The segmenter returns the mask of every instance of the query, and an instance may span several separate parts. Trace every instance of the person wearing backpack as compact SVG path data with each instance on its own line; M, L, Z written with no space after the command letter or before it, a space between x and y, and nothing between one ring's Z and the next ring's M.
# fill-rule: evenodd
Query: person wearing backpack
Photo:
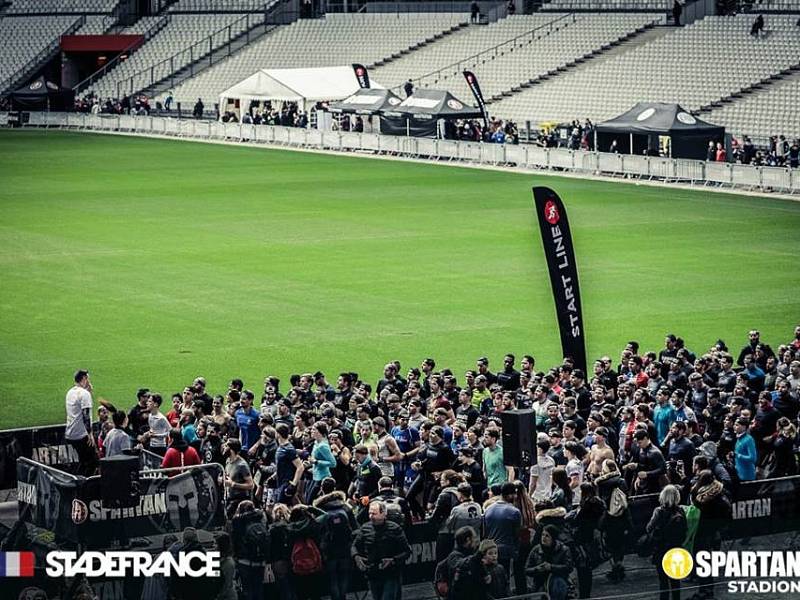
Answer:
M385 502L387 509L387 519L398 524L405 530L412 525L412 517L410 508L406 499L399 495L394 488L394 482L391 478L383 476L378 483L379 489L377 495L372 498L372 500ZM369 521L368 510L362 510L357 513L356 520L359 526Z
M603 559L602 545L600 540L599 529L600 522L606 511L603 501L597 497L595 485L591 482L585 482L580 485L581 499L579 507L567 515L565 521L573 527L573 558L577 573L579 598L587 598L591 597L592 581L592 571Z
M655 508L651 518L646 527L646 532L651 537L653 551L652 560L658 574L660 593L660 600L669 600L671 594L672 600L680 600L680 580L673 579L664 572L662 565L662 561L665 554L670 549L681 546L686 536L687 528L686 516L680 505L680 491L675 485L666 485L659 495L659 506Z
M285 504L277 503L272 506L272 522L269 529L271 566L273 571L278 589L278 600L296 600L292 583L291 564L291 548L288 541L290 510Z
M721 549L722 531L732 519L731 503L724 487L711 470L706 469L701 471L690 491L691 502L700 510L700 518L694 538L694 551L714 551ZM696 596L698 600L713 597L713 577L701 579L699 583L708 587L702 587Z
M401 527L387 519L386 505L379 501L372 501L369 506L369 522L364 524L356 531L351 548L351 554L358 569L365 573L373 600L400 600L402 595L402 572L404 564L411 554L411 548Z
M458 529L454 534L455 547L445 559L437 563L434 578L434 585L436 593L439 598L450 600L457 600L461 597L456 595L455 582L456 569L461 562L473 555L478 546L479 540L477 532L473 527L466 526Z
M321 550L324 561L324 566L327 573L331 600L345 600L348 591L352 567L352 561L350 557L350 548L352 541L352 535L357 526L353 513L346 503L346 496L344 492L336 491L319 497L314 502L313 509L322 513L316 518L321 527Z
M249 500L240 501L231 523L231 528L235 562L241 581L245 600L263 600L263 584L265 565L270 560L270 538L263 512L255 509L253 502Z
M594 480L597 490L597 495L603 501L606 510L601 520L600 526L611 562L611 569L606 578L613 582L618 582L625 578L624 560L627 535L633 531L633 524L627 501L627 485L614 461L609 459L602 464L601 475Z
M287 534L288 546L291 550L290 557L291 570L293 575L292 582L297 600L319 600L322 594L324 570L321 550L320 552L322 528L319 522L312 517L308 507L300 504L291 509Z
M429 520L438 527L436 546L436 563L444 560L450 553L454 544L454 536L448 525L448 520L453 510L460 502L457 486L464 481L462 476L449 468L440 474L439 478L441 490L436 499L434 510Z

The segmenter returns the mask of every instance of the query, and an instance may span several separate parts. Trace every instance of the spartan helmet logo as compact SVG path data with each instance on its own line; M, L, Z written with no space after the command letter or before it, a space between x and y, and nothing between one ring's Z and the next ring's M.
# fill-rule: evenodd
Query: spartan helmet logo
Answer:
M675 580L680 580L688 577L693 567L693 560L691 554L683 548L673 548L666 552L662 560L662 567L666 575Z
M183 473L171 479L168 486L166 499L169 519L176 531L196 524L199 511L199 496L195 481L191 473Z
M81 524L87 520L88 514L88 508L86 504L79 499L73 499L71 513L71 518L75 524Z
M548 200L545 205L544 210L544 216L546 221L552 225L554 225L559 221L560 217L557 205L552 200Z

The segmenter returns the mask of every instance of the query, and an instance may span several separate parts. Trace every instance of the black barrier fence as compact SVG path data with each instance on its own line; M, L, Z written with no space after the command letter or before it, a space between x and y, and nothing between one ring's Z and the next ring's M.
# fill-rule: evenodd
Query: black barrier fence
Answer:
M52 425L40 427L0 430L0 489L8 489L16 486L16 463L18 458L25 458L33 460L44 465L55 466L64 471L71 472L78 465L78 456L74 449L64 441L64 425Z
M180 532L187 527L210 530L225 526L224 489L221 483L222 467L216 463L188 468L167 474L161 470L145 470L141 472L139 504L130 508L109 508L103 505L100 476L86 478L75 476L21 457L17 462L18 498L20 520L53 532L57 543L83 545L87 548L108 548L113 541L135 536L145 537Z
M142 471L143 492L138 506L131 509L109 509L102 506L98 477L82 479L26 459L20 459L17 466L20 515L25 522L53 531L56 539L67 543L77 541L97 550L108 547L112 541L126 535L149 536L179 532L187 526L208 530L220 529L225 525L223 492L218 480L220 465L205 465L188 468L174 477L167 477L163 470ZM800 531L800 476L740 483L732 503L732 519L721 532L724 538L731 539ZM407 533L412 553L404 571L404 584L432 582L436 563L436 544L438 528L433 523L419 523L409 528ZM636 552L636 544L658 503L658 494L631 497L629 503L634 529L625 548L628 553ZM128 579L91 582L117 597L134 597L142 582ZM267 565L264 571L265 593L278 594L277 585L271 566ZM362 576L354 570L351 590L363 590L367 586Z
M0 490L14 488L16 484L16 463L18 458L27 458L41 464L56 467L60 470L69 473L75 472L78 465L78 457L74 448L65 442L64 435L65 425L52 425L39 427L0 430ZM141 451L142 470L150 470L159 468L161 464L161 457L148 451Z

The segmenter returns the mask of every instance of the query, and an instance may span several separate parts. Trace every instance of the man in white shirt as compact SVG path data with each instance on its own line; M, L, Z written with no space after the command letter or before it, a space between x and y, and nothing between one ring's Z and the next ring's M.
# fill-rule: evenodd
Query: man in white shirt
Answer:
M555 467L555 461L546 453L550 447L549 441L545 439L537 442L537 463L531 468L530 475L530 487L529 492L535 502L542 502L550 499L552 484L552 473Z
M65 440L76 450L79 460L79 474L88 477L95 474L98 464L98 458L95 440L91 434L92 428L92 386L89 379L89 373L85 370L78 370L74 376L75 385L66 393L66 415Z
M149 429L139 440L143 443L149 442L149 450L163 457L166 452L167 444L167 437L170 431L171 427L168 420L160 411L160 407L162 403L162 398L160 394L152 393L148 399L147 403L149 411L148 421Z

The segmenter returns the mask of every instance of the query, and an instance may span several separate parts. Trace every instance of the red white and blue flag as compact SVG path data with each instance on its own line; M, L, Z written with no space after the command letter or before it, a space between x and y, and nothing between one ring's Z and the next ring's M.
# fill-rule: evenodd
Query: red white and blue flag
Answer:
M0 577L33 577L34 573L34 552L0 552Z

